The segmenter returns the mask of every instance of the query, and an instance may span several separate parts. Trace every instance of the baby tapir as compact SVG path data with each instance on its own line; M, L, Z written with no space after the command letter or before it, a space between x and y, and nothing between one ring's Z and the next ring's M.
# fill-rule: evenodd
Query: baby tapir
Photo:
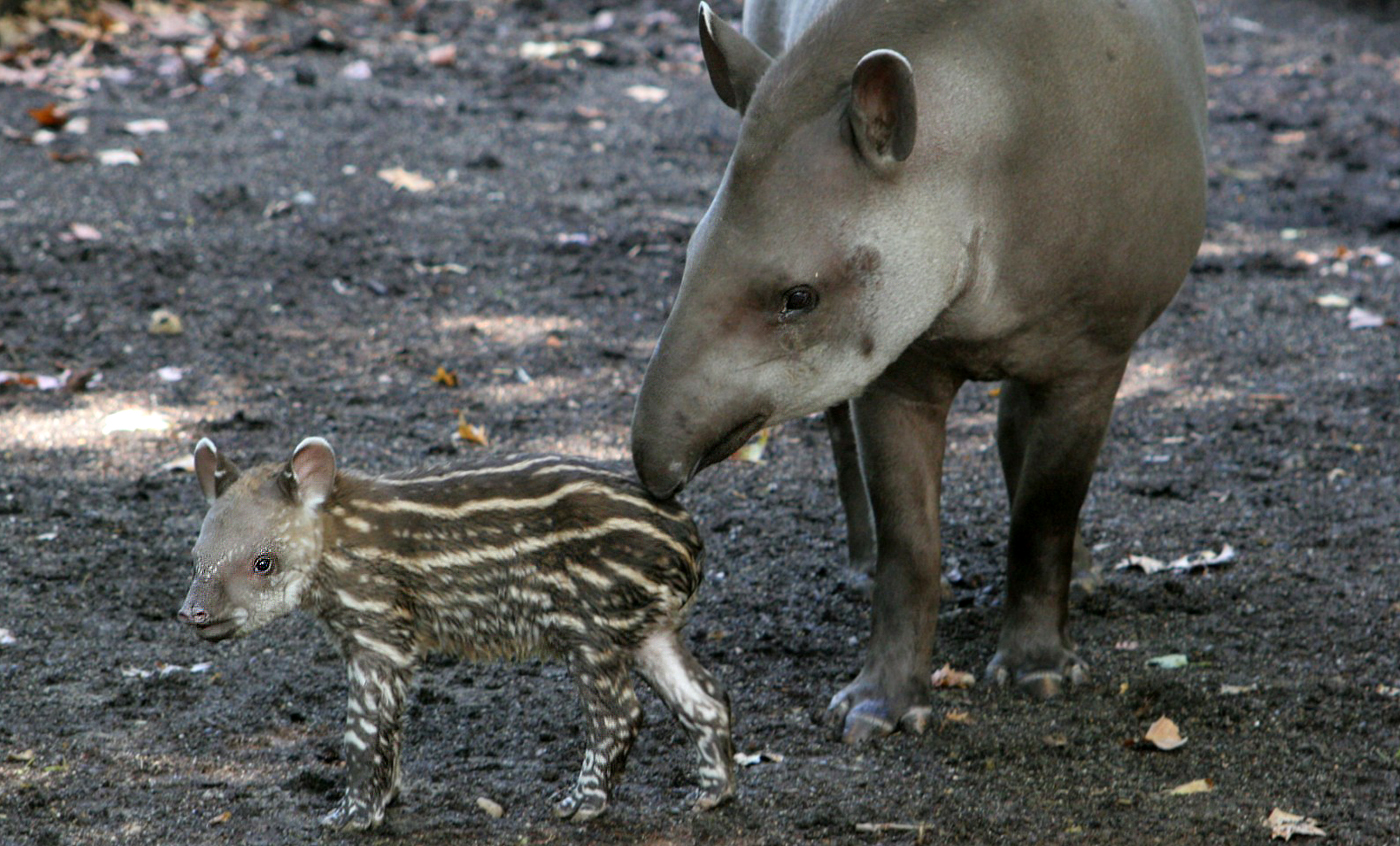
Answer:
M679 505L655 500L629 479L580 460L556 456L490 457L474 463L372 478L339 470L328 442L308 437L284 463L268 463L241 472L205 438L194 452L197 480L210 507L193 550L195 578L178 617L210 642L243 635L296 608L306 609L323 621L346 661L350 687L344 747L349 783L343 801L321 821L331 827L362 829L378 825L400 785L401 720L412 672L427 652L439 651L472 659L517 659L541 655L564 659L578 685L586 714L588 744L580 776L555 807L557 816L582 822L604 811L642 718L629 671L635 666L675 714L698 750L701 763L695 809L712 809L734 793L729 700L717 680L696 661L678 634L701 580L702 543L693 521Z

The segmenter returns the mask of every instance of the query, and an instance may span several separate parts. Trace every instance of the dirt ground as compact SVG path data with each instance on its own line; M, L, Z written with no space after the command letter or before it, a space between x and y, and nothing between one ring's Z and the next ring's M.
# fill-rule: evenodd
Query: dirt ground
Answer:
M453 437L460 419L487 428L491 451L562 451L625 462L631 405L681 273L685 242L715 189L738 125L704 78L690 3L420 2L410 5L212 5L129 20L72 59L85 33L41 35L37 51L0 57L0 369L39 376L90 370L98 376L79 392L9 381L0 396L0 844L292 844L342 840L316 827L342 787L343 668L312 620L296 614L243 641L209 646L175 622L203 505L190 473L169 469L205 434L242 462L284 457L304 435L330 437L346 465L374 472L445 460L474 449ZM1315 818L1333 844L1400 843L1400 263L1400 83L1400 30L1387 3L1202 0L1212 117L1209 233L1185 288L1136 353L1085 513L1085 535L1108 570L1103 587L1074 605L1071 625L1093 679L1061 700L1040 705L984 684L937 693L934 730L852 749L820 722L827 698L857 671L868 632L867 602L842 568L844 533L821 421L798 421L776 431L761 463L726 462L700 476L684 497L706 531L710 565L689 642L732 691L740 749L772 755L742 770L738 801L702 817L683 809L694 771L681 731L646 691L647 723L609 814L583 828L554 821L546 798L568 782L582 755L575 693L560 667L431 663L417 688L407 730L404 796L375 838L407 843L1076 843L1265 844L1274 807ZM944 506L946 562L955 595L941 610L938 659L979 674L993 652L1004 586L1005 500L992 445L995 386L969 385L956 408ZM1205 572L1148 574L1111 568L1130 554L1167 560L1229 543L1237 557ZM1175 752L1144 751L1131 742L1166 715L1188 740ZM47 139L26 110L66 104L72 128ZM378 173L396 167L434 182L430 190L396 189ZM179 316L179 335L147 331L158 308ZM126 125L163 118L169 131L132 135ZM1167 653L1188 656L1180 670L1146 665ZM1187 796L1166 791L1201 778L1212 789ZM140 163L103 165L95 157L113 149ZM437 367L457 372L458 388L432 382ZM498 820L477 807L483 795L506 809Z

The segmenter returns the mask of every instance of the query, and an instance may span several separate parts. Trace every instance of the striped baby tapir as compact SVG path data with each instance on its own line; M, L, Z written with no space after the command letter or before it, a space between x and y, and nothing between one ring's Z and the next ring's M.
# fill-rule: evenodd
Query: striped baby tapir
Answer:
M702 542L692 519L677 503L655 500L631 479L579 459L546 455L483 458L472 463L373 477L338 469L329 443L309 437L286 460L241 471L204 438L194 450L196 477L209 506L194 548L194 579L178 617L209 642L246 634L295 609L306 609L322 622L345 658L350 686L344 748L349 783L343 799L321 822L335 828L365 829L378 825L400 788L401 724L412 674L427 653L440 652L475 660L511 660L539 656L563 659L577 684L585 713L587 743L581 772L555 805L556 816L582 822L604 812L643 715L630 676L634 667L677 717L699 753L699 786L693 808L712 809L734 794L730 706L722 687L686 648L679 631L701 581Z

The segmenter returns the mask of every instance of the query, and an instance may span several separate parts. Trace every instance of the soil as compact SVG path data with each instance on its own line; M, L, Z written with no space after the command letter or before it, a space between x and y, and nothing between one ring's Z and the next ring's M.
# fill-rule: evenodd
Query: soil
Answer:
M0 741L0 844L401 842L436 843L1266 843L1274 807L1316 818L1331 844L1400 843L1400 266L1385 259L1400 254L1400 29L1393 4L1251 0L1200 1L1211 79L1210 225L1185 288L1136 353L1085 513L1085 533L1107 575L1072 607L1072 629L1093 678L1061 699L1040 704L985 684L937 692L933 730L855 748L839 744L823 717L826 699L857 672L868 631L867 599L844 566L844 534L822 422L811 418L777 429L760 463L726 462L700 476L683 497L705 529L710 563L688 641L731 690L741 750L774 754L742 771L738 800L703 816L684 810L694 771L682 732L646 690L647 723L608 815L583 827L554 821L547 798L569 781L582 756L576 699L564 670L552 664L482 666L435 659L420 676L407 724L404 794L377 835L324 834L315 824L342 789L343 667L312 619L295 614L242 641L209 646L175 621L204 504L190 473L170 469L205 435L241 462L284 458L303 436L328 436L346 465L377 473L481 450L454 437L460 420L487 428L491 451L563 451L625 463L631 405L679 278L687 239L715 190L738 126L704 77L691 4L479 1L381 5L208 6L152 36L139 20L71 63L78 40L52 32L0 65L0 122L14 130L0 147L0 369L36 374L95 370L84 391L0 385L0 630ZM954 592L941 609L938 660L978 674L993 653L1004 586L1006 503L992 444L995 386L968 385L954 414L944 505L946 566ZM1112 569L1130 554L1168 560L1228 543L1235 560L1191 574ZM31 110L55 100L89 122L87 131L33 146ZM1177 722L1187 744L1169 753L1132 743L1161 715ZM435 182L431 191L396 190L377 173L398 166ZM103 166L82 154L139 147L139 165ZM179 316L181 334L150 334L149 319L161 307ZM140 431L103 432L129 408L152 415ZM521 58L524 42L571 43L562 56ZM164 118L170 131L133 137L124 125ZM1391 322L1349 329L1349 307ZM1146 665L1166 653L1188 656L1180 670ZM452 65L427 62L428 50L452 43ZM1200 778L1212 789L1188 796L1165 791ZM455 389L431 381L439 366L457 373ZM483 795L506 809L498 820L477 807Z

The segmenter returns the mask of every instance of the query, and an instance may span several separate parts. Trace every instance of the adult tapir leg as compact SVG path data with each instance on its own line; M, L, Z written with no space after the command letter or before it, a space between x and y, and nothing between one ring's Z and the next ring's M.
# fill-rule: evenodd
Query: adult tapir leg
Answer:
M862 579L868 579L876 561L876 540L874 523L865 480L862 473L849 402L842 402L827 409L825 416L836 469L839 496L846 517L848 561L854 575Z
M1011 525L1008 546L1008 593L999 647L987 673L999 682L1013 681L1030 694L1045 698L1058 694L1066 682L1082 681L1086 668L1073 652L1067 629L1069 587L1077 549L1087 557L1079 531L1079 515L1110 418L1114 399L1127 359L1093 372L1080 374L1045 385L1029 385L1015 380L1004 383L999 414L997 439L1011 503Z
M875 524L877 557L872 602L872 632L865 663L857 678L833 698L830 708L843 722L843 740L856 742L888 734L899 728L923 732L930 716L932 651L941 587L939 507L947 414L962 380L949 374L920 372L917 383L902 375L899 361L850 405Z

